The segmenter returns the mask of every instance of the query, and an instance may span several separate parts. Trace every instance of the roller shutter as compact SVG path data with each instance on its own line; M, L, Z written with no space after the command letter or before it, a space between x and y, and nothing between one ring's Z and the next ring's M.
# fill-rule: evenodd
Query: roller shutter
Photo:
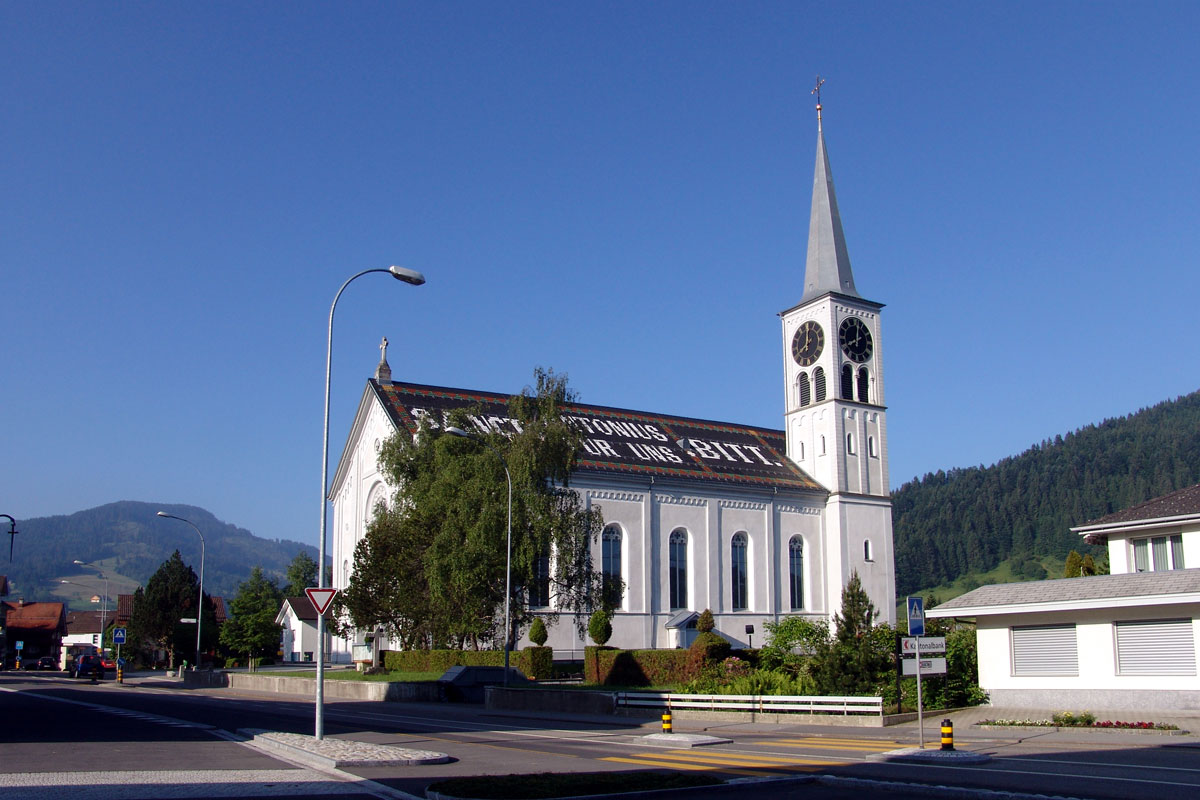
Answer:
M1075 624L1067 625L1031 626L1014 627L1011 631L1012 636L1013 676L1078 676L1078 656Z
M1115 623L1117 647L1118 673L1122 675L1196 675L1196 657L1192 621L1188 619L1127 622Z

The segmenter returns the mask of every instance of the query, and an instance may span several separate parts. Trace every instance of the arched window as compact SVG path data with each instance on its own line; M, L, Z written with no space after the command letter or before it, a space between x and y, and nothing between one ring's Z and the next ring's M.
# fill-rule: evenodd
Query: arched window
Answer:
M864 551L864 561L869 562L873 562L873 557L871 541L869 539L864 541L863 545Z
M804 567L803 540L800 535L792 536L789 542L789 571L790 601L792 610L802 610L804 606Z
M826 383L825 374L823 368L819 367L813 371L813 377L815 396L815 402L823 402L826 398Z
M603 595L607 605L616 608L620 606L622 600L621 555L621 546L622 540L621 529L616 525L605 526L602 536L602 567Z
M873 436L868 436L868 455L871 457L877 457L876 447L875 444L875 440Z
M669 536L669 604L672 611L688 608L688 590L687 557L688 539L686 531L682 529L677 529Z
M841 373L840 396L843 399L853 400L853 368L848 362L842 365Z
M802 373L799 378L799 405L802 407L808 406L811 402L811 387L809 377L807 373Z
M732 537L730 556L731 569L732 607L734 611L745 610L747 606L747 585L748 581L747 562L747 537L745 533L739 532Z
M857 382L858 400L864 403L869 402L869 376L866 367L860 367L857 374Z
M800 461L803 461L805 458L805 445L803 441L798 442L798 456Z
M854 435L851 431L846 434L846 449L847 453L852 455L855 453L854 440Z
M820 440L820 444L819 455L826 455L826 439L824 435L821 435Z

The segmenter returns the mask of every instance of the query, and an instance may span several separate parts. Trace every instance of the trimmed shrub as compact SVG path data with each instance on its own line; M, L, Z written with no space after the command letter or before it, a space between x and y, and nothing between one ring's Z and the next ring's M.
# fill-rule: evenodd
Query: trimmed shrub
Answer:
M527 677L534 679L544 679L553 677L553 648L549 647L535 646L537 647L528 647L519 653L513 653L517 658L515 664Z
M535 645L540 647L544 645L548 638L548 632L545 624L541 617L534 619L529 631L528 636L531 642Z
M382 651L382 662L386 671L413 672L444 672L453 666L489 666L502 667L504 663L504 652L500 650L477 651L447 650L421 650L417 651ZM528 678L547 678L553 675L553 648L531 647L521 651L510 651L510 665L522 671Z
M688 664L689 651L679 650L641 650L631 651L612 648L588 647L585 659L585 679L587 683L603 685L631 686L670 685L683 683L690 679Z
M612 631L610 616L605 610L598 609L591 615L588 625L588 633L590 638L599 646L604 646L611 637Z
M710 609L705 609L698 617L696 626L696 630L701 634L710 633L715 629L715 619Z

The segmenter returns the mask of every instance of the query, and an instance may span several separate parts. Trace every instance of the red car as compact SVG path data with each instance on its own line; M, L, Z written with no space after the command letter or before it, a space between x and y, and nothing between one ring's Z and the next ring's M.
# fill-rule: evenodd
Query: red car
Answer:
M101 657L101 664L105 670L116 670L116 664L109 656L105 655Z

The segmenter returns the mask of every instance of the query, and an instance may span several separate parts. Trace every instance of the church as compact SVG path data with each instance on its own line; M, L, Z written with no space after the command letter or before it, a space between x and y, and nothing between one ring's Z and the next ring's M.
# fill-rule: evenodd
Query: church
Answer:
M712 610L718 633L740 647L763 642L763 624L790 614L832 620L851 575L858 574L882 621L895 622L895 588L880 303L865 299L856 288L835 195L818 106L817 148L806 265L797 304L781 312L784 407L782 430L599 405L573 404L566 413L585 441L571 484L587 507L599 507L605 523L593 557L607 575L625 582L609 645L627 649L685 647L690 643L699 611ZM450 409L481 404L488 412L471 420L480 431L512 430L506 394L393 381L384 346L381 362L366 386L331 486L333 587L344 588L352 576L354 546L364 537L373 508L395 492L378 470L376 455L383 441L398 431L415 432L422 417L437 420ZM560 655L580 653L586 644L566 617L551 627L548 643ZM347 661L355 641L333 640L330 659Z

